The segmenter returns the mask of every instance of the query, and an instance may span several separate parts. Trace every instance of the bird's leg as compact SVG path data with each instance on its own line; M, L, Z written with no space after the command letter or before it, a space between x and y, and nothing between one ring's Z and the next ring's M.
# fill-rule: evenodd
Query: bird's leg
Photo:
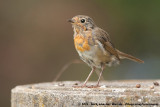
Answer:
M95 70L95 67L93 67L90 73L82 86L82 87L86 87L86 85L90 77Z
M99 83L104 69L104 64L101 69L101 70L97 83L96 87L99 87Z
M100 72L97 68L97 70L95 70L98 77L100 76ZM101 79L99 80L104 81L105 80L103 76L104 75L101 75Z

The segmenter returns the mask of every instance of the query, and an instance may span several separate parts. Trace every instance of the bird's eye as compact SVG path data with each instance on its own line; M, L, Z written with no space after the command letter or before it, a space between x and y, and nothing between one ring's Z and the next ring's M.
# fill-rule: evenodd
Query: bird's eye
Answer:
M85 19L81 19L81 23L84 23L85 21Z

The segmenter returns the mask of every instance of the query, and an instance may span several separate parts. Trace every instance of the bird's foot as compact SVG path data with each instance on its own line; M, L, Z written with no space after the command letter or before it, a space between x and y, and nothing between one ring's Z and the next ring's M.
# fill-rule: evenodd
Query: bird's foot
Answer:
M85 85L81 85L83 86L72 86L75 88L84 88L88 86Z
M97 88L101 86L99 84L95 85L92 85L88 86L85 84L81 85L83 86L72 86L75 88Z
M97 88L101 86L99 85L90 85L92 86L87 86L87 88Z

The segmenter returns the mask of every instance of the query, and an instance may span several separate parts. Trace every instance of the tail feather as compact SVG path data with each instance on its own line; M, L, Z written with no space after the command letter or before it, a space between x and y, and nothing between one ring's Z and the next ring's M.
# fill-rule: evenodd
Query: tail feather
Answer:
M116 49L117 52L119 57L121 58L119 59L125 59L125 58L136 62L143 63L145 62L141 60L128 54L122 52Z

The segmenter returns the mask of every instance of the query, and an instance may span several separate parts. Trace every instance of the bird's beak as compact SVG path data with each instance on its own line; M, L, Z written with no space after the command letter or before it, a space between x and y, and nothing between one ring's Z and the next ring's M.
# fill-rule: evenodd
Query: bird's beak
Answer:
M69 19L68 22L73 23L74 23L73 19Z

